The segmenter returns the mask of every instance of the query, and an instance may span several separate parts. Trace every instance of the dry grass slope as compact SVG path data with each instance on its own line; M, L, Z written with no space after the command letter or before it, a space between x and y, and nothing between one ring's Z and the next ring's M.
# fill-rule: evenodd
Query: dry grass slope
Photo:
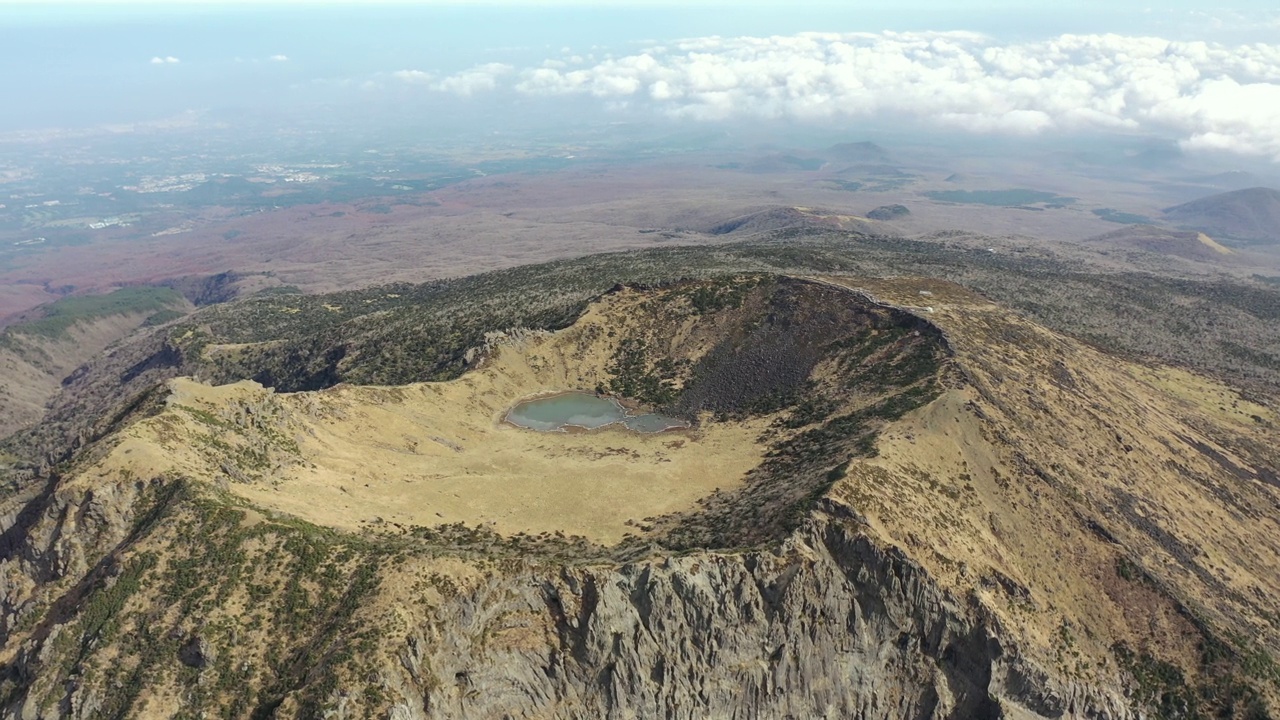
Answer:
M900 546L959 592L975 592L1002 620L1072 676L1092 680L1116 672L1116 662L1099 664L1119 647L1184 666L1190 682L1211 682L1217 666L1190 662L1213 644L1203 631L1207 627L1242 646L1242 653L1280 654L1280 577L1270 570L1280 566L1280 456L1271 441L1280 423L1273 409L1246 400L1231 388L1185 370L1124 362L1037 326L960 287L928 278L868 281L831 278L894 304L918 303L924 290L933 311L927 316L946 333L965 379L931 406L884 431L876 459L855 462L831 494L861 515L884 540ZM1266 660L1258 674L1275 701L1275 665Z

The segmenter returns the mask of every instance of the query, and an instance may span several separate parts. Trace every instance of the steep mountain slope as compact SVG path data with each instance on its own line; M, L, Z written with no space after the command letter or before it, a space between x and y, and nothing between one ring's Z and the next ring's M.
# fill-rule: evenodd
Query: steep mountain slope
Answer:
M557 331L494 336L472 370L444 385L323 389L281 396L248 384L215 388L182 379L157 392L143 413L4 500L0 618L3 704L8 716L491 717L1187 717L1218 712L1253 718L1276 713L1280 632L1280 501L1275 412L1202 375L1114 358L1043 328L957 285L930 279L877 280L830 276L814 281L756 276L619 291L597 298ZM650 439L612 431L572 439L606 469L621 454L656 472L719 434L752 441L744 454L757 467L661 517L640 518L629 536L569 537L549 524L518 529L485 516L388 519L356 524L335 521L338 502L364 502L398 479L380 466L342 468L353 480L312 508L288 499L355 440L414 463L414 455L486 454L456 432L514 433L494 413L527 393L593 383L699 419L665 464ZM248 343L178 347L231 377L269 365L279 377L288 344L264 338ZM577 486L581 513L618 490ZM559 452L561 438L548 436L539 443Z
M1166 209L1164 213L1167 220L1176 224L1207 233L1215 237L1224 237L1246 242L1273 244L1280 243L1280 191L1262 186L1218 194Z
M195 308L230 301L242 293L289 291L267 273L246 274L226 272L214 275L192 275L160 281L155 284L123 287L102 295L72 295L22 313L0 329L0 438L37 423L62 386L73 382L83 370L82 366L138 331L168 323L191 312Z
M1088 678L1109 646L1122 666L1126 661L1118 648L1146 648L1157 660L1210 645L1204 631L1215 626L1228 637L1256 639L1267 652L1276 653L1275 575L1280 549L1273 536L1280 494L1275 471L1280 458L1269 439L1277 429L1275 411L1243 399L1229 388L1181 370L1121 362L1038 327L960 289L927 282L870 282L857 283L886 299L909 301L919 287L933 293L930 319L945 330L966 380L945 410L944 398L881 444L878 465L899 477L924 474L931 494L917 482L907 493L876 470L846 489L854 505L880 517L893 541L916 548L932 575L966 586L986 571L1015 580L993 593L1010 593L1014 602L1005 606L1009 625L1029 629L1038 623L1014 608L1023 602L1042 610L1039 639L1054 645L1059 668ZM973 488L946 488L946 478L972 479ZM1188 685L1195 687L1197 668L1186 668Z
M107 295L71 297L34 309L0 330L0 437L37 422L44 413L46 403L56 395L63 381L81 365L142 326L162 323L188 313L193 307L178 292L167 288L126 288Z

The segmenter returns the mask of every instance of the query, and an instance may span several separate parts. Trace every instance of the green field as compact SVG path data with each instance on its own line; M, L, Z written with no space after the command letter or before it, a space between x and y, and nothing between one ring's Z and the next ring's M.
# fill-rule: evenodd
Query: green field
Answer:
M5 334L61 338L75 324L112 316L137 313L158 313L182 302L181 294L170 288L144 287L128 287L103 295L81 296L64 298L41 307L42 317L10 326Z
M1148 217L1141 215L1119 211L1112 208L1101 208L1092 210L1093 214L1106 221L1123 224L1151 224L1153 221Z
M857 191L863 188L863 183L854 181L836 179L834 180L828 181L840 189L846 191Z
M946 202L1007 207L1042 204L1053 207L1060 207L1074 203L1076 198L1059 196L1053 193L1024 189L1008 189L1004 190L981 190L977 191L957 190L935 191L926 192L925 195L931 199Z

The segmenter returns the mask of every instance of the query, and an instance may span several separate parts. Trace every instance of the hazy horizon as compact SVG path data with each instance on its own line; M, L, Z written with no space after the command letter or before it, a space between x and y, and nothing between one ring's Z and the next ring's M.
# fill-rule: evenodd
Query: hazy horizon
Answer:
M870 11L819 3L790 8L776 3L682 6L659 2L584 7L565 4L276 3L251 7L238 3L99 3L43 4L12 2L0 5L0 63L10 69L9 101L0 108L0 133L174 122L216 125L325 123L374 132L383 124L419 123L435 132L482 126L514 130L583 120L644 123L690 120L700 124L783 121L824 130L849 125L1007 137L1059 134L1109 136L1177 143L1184 148L1280 162L1280 44L1262 43L1280 28L1280 15L1257 2L1240 2L1204 14L1187 3L1156 9L1092 2L1066 9L1037 4L997 2L962 9L935 2L910 2Z

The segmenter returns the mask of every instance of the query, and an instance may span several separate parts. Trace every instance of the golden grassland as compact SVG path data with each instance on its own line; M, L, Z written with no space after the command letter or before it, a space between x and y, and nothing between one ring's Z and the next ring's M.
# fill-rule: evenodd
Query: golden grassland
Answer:
M1280 638L1280 577L1268 570L1280 567L1280 489L1247 474L1260 458L1240 455L1238 448L1269 448L1277 430L1277 413L1216 381L1179 368L1141 365L1117 359L1037 326L956 285L926 279L856 280L834 277L826 280L854 287L882 301L902 305L930 304L932 312L922 313L946 332L965 380L936 401L883 431L875 458L854 462L830 495L863 515L877 535L903 548L952 588L973 588L1008 626L1022 629L1030 647L1050 649L1063 670L1088 678L1108 670L1095 664L1116 641L1169 657L1195 655L1198 636L1188 617L1206 618L1245 637ZM1161 601L1157 587L1184 607Z
M259 469L273 471L250 482L229 482L230 491L259 505L328 526L352 530L372 524L429 526L459 523L485 526L501 534L559 532L610 545L629 533L640 534L644 519L692 508L700 498L716 490L732 490L762 459L764 448L756 442L772 418L717 422L706 418L693 429L644 434L610 426L589 432L540 433L511 426L502 419L523 398L565 390L594 388L602 379L619 331L608 332L641 301L638 292L609 296L568 330L500 341L480 368L454 381L392 387L340 386L317 392L277 394L248 380L215 388L184 377L171 382L167 411L130 429L120 444L92 473L104 477L126 470L140 477L173 472L194 477L227 477L225 449L217 443L236 442L233 422L256 409L271 406L272 421L283 427L297 451L259 458Z

